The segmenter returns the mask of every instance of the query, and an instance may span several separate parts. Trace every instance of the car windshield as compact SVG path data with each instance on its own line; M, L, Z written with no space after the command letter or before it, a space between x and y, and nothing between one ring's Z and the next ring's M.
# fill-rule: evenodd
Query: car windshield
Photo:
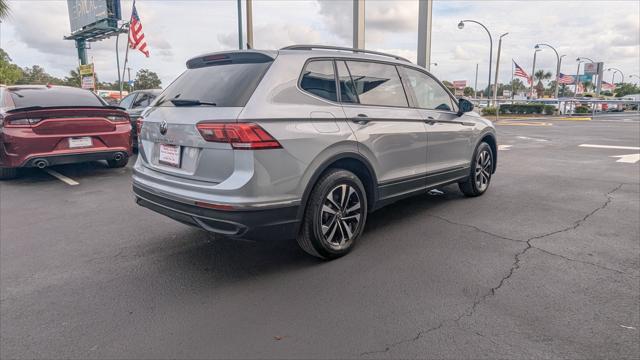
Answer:
M257 63L234 63L202 67L187 70L167 88L156 102L157 106L180 106L170 100L179 100L186 99L192 103L197 101L203 104L215 104L219 107L240 107L244 106L254 91L271 62L261 62Z
M105 105L103 101L90 91L77 88L67 87L36 87L30 88L26 87L24 88L14 88L9 91L11 97L16 108L21 108L37 106L44 107L54 107L67 106L71 107L86 106L94 106L101 107Z

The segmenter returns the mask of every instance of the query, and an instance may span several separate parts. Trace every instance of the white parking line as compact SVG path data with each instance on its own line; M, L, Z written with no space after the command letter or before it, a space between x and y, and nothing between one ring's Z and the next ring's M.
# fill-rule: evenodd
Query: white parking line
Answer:
M517 136L518 139L527 140L535 141L540 142L546 142L549 140L539 138L535 138L523 136Z
M43 170L52 176L71 186L79 185L79 183L72 179L64 175L63 175L56 171L48 168L43 169Z
M580 144L579 147L597 148L610 149L632 150L640 150L640 147L619 146L607 145L586 144Z

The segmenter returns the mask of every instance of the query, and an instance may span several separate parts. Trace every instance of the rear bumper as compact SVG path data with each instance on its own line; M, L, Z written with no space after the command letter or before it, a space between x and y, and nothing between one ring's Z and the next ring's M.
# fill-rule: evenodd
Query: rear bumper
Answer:
M42 160L46 161L46 166L85 162L104 160L111 160L119 157L126 158L130 156L126 149L121 150L116 150L86 153L77 153L45 155L38 155L29 157L20 167L37 167L37 163Z
M178 221L210 232L224 235L230 237L261 241L266 240L289 239L294 238L298 229L299 222L298 215L298 205L256 210L248 210L228 211L209 209L165 197L158 193L134 183L133 190L137 204Z
M51 165L88 161L113 159L116 153L121 153L128 157L132 155L131 142L131 129L129 123L118 123L115 131L100 133L82 133L43 135L35 133L32 128L9 128L5 127L0 135L0 166L12 168L33 166L34 159L48 159ZM91 147L71 148L67 139L72 137L92 137L92 143Z

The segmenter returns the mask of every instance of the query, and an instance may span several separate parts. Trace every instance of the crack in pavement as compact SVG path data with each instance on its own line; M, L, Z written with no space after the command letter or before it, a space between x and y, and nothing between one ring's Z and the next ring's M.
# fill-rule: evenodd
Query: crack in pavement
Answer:
M430 332L438 330L443 327L447 320L440 322L437 326L424 330L419 331L414 337L407 339L401 340L397 342L388 345L382 350L377 350L362 352L359 356L363 356L370 355L380 353L385 353L392 349L391 348L401 345L405 343L413 342L419 339Z
M513 263L506 276L502 277L498 284L492 288L480 298L476 300L461 314L457 318L443 320L439 325L425 330L420 330L415 336L386 345L385 349L362 352L359 356L364 356L374 354L386 353L393 348L406 343L414 342L430 332L436 331L444 327L446 323L454 323L460 327L459 321L463 318L472 316L476 310L478 306L488 298L494 296L499 289L504 285L506 281L512 277L516 270L520 268L521 257L530 249L534 248L544 253L560 257L570 261L574 261L584 263L615 272L622 273L621 271L604 267L596 264L568 258L539 248L533 245L532 241L537 240L557 234L577 229L579 227L592 216L605 208L613 201L612 194L617 191L625 184L621 183L605 194L607 199L604 203L593 210L580 219L576 221L570 226L557 230L523 240L514 239L499 235L479 228L473 225L458 223L436 215L430 214L429 215L451 224L469 227L481 232L501 239L525 243L526 245L523 249L515 254Z
M458 225L466 227L471 228L485 234L501 239L516 242L525 242L525 240L520 240L511 238L494 233L488 231L480 228L476 226L470 224L466 224L453 221L449 219L433 214L427 214L427 216L433 217L453 225Z
M617 269L611 268L595 263L577 259L570 258L541 248L537 246L533 246L536 250L540 251L549 255L559 257L565 260L572 262L576 262L597 267L604 270L607 270L621 274L628 274L625 272Z

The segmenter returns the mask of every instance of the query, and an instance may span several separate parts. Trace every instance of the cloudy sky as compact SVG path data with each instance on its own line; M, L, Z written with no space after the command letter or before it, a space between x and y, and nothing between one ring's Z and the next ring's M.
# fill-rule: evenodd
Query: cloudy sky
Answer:
M640 75L640 1L455 1L435 0L434 4L432 61L439 64L431 70L443 80L468 80L472 85L475 75L475 65L479 64L478 87L485 87L487 82L489 43L486 31L473 23L459 31L456 24L462 19L473 19L483 23L493 32L495 53L499 35L508 32L503 41L501 60L500 82L510 81L512 57L530 73L534 45L539 42L553 44L561 54L566 54L561 72L575 75L576 67L575 57L582 56L605 62L605 68L616 67L623 71L629 81L628 74ZM148 68L158 73L165 85L181 73L188 58L206 52L234 49L237 45L236 0L137 0L136 4L152 55L148 59L138 52L130 53L130 65L133 70ZM70 31L67 0L9 0L12 15L1 24L0 44L20 66L40 65L56 76L63 76L77 64L74 42L62 40ZM307 43L351 46L351 0L290 0L278 1L254 0L254 42L256 48L272 49L298 43ZM395 53L416 61L418 0L366 0L366 48ZM115 62L115 37L92 44L89 55L95 63L100 80L112 81L117 78ZM537 67L555 72L555 55L549 48L538 54ZM132 2L122 0L123 14L130 14ZM612 72L605 72L605 81L611 81ZM123 50L126 41L120 41Z

